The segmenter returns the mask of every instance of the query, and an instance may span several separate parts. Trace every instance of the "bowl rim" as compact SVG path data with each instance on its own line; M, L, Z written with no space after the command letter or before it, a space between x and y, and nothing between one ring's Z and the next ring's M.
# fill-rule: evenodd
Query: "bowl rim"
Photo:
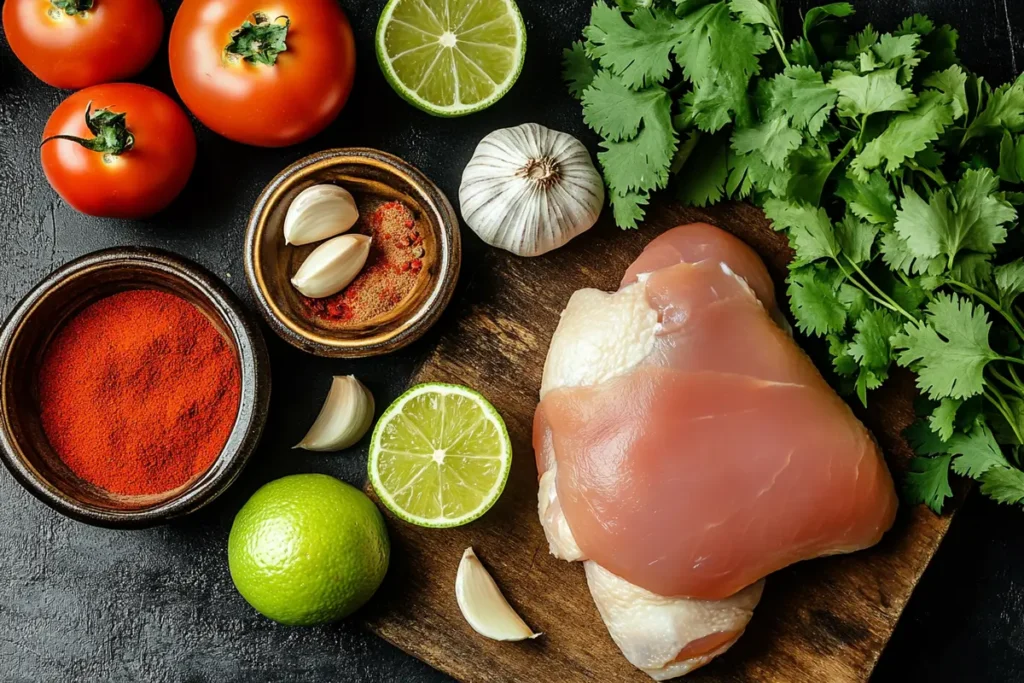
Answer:
M249 215L244 242L244 266L247 280L258 310L268 325L277 335L296 348L321 357L338 358L359 358L382 355L404 347L420 338L439 318L452 298L461 265L461 231L458 217L451 203L442 190L419 169L397 156L370 147L347 147L329 149L309 155L287 166L270 181L260 194ZM369 162L383 165L418 191L436 214L440 228L439 276L428 297L409 318L409 323L392 332L366 340L331 339L325 336L312 336L291 322L278 304L269 296L262 270L256 267L262 253L261 236L266 228L269 207L284 192L289 181L313 167L327 167L344 164L365 165Z
M269 407L271 383L269 356L262 333L236 295L208 269L186 258L159 248L123 246L103 249L79 257L54 270L39 282L18 302L0 328L0 459L11 474L26 490L51 508L77 521L106 528L129 529L155 526L196 511L212 502L234 483L250 459L261 437ZM23 328L36 312L38 304L66 281L69 276L91 271L124 266L147 268L178 279L196 290L216 310L229 333L239 356L242 392L238 413L228 439L211 468L221 464L220 470L211 477L200 477L174 498L151 507L135 510L106 509L81 502L33 472L18 454L21 450L10 428L7 392L12 352Z

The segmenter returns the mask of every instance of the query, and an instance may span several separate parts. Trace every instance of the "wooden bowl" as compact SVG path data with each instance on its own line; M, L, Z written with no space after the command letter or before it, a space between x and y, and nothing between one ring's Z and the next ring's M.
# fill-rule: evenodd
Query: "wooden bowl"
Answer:
M232 292L202 267L165 251L123 247L96 252L67 264L44 279L19 303L0 330L0 458L16 479L32 494L63 514L88 524L116 528L135 528L151 526L193 512L214 500L237 478L258 443L266 419L270 393L269 361L263 337ZM162 290L183 297L204 313L229 342L237 355L241 374L241 398L238 414L225 446L210 468L179 488L159 494L131 496L110 493L76 476L57 456L42 428L37 385L38 371L48 344L66 321L91 303L120 291L140 288Z
M245 271L260 311L271 328L291 345L319 356L353 358L379 355L404 347L422 336L438 318L452 297L461 261L461 244L457 214L440 189L417 169L393 155L367 148L331 149L305 158L286 168L265 188L251 212L245 243ZM394 309L364 322L341 325L320 319L309 311L289 280L316 245L286 246L283 235L284 218L292 201L304 188L321 183L334 183L349 190L360 207L369 201L398 200L408 205L420 223L424 249L422 274L414 288Z

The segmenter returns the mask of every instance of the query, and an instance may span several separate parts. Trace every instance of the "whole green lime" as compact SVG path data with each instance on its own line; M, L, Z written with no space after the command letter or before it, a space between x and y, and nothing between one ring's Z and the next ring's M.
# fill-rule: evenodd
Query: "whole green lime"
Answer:
M255 493L237 514L229 536L228 557L231 576L240 594L258 611L269 618L286 625L314 625L343 618L367 602L383 581L389 563L390 545L383 517L372 501L359 490L330 476L318 474L303 474L285 477L268 483Z

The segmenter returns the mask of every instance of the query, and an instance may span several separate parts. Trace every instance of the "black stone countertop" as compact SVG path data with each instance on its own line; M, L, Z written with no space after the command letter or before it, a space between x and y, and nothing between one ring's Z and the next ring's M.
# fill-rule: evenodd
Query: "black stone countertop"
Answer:
M327 472L359 485L364 478L365 448L342 455L316 455L290 450L311 422L334 374L354 373L366 380L382 407L403 389L411 371L436 339L436 330L406 351L384 358L349 362L318 359L293 349L265 329L273 364L272 412L261 448L239 482L213 506L184 521L148 531L121 532L91 528L61 517L25 492L6 472L0 473L0 682L84 681L225 682L234 681L444 681L450 679L349 623L309 629L283 628L259 616L235 592L226 568L226 539L234 513L257 487L276 477L299 472ZM373 146L398 154L418 166L455 199L462 168L480 137L496 128L534 120L593 142L559 80L559 55L585 24L589 0L519 0L530 38L525 69L511 93L488 111L457 120L437 119L417 111L394 95L380 74L374 58L373 33L384 0L342 0L357 34L360 63L354 94L343 114L328 130L307 143L280 151L246 148L217 137L197 124L200 158L185 194L167 211L149 222L101 220L81 216L62 203L49 187L39 166L37 148L45 119L66 94L36 81L0 38L0 315L6 315L21 296L54 267L87 252L114 245L135 244L163 247L192 258L214 271L251 305L242 269L242 238L247 214L260 189L284 166L314 151L335 146ZM999 507L976 495L970 497L914 596L877 671L874 681L1024 681L1024 511ZM964 63L993 80L1004 81L1024 69L1024 3L1019 0L859 0L859 19L889 30L902 17L918 10L960 29ZM173 94L164 50L139 80ZM483 245L465 230L466 256L459 292L472 287L474 258ZM791 15L813 3L781 0ZM163 2L169 27L178 2Z

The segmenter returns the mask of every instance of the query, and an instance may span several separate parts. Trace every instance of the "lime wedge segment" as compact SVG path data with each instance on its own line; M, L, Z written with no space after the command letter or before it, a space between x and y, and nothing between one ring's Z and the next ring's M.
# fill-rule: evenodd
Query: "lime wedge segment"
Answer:
M390 0L380 17L376 35L376 53L385 77L398 94L415 106L435 115L447 117L460 116L484 109L498 100L512 87L522 68L526 45L525 26L514 0Z
M493 505L503 491L511 467L512 449L504 422L492 405L479 393L458 385L432 383L415 386L402 395L387 409L375 428L371 441L368 468L369 480L383 503L396 516L415 525L429 527L454 527L467 523L481 516Z

